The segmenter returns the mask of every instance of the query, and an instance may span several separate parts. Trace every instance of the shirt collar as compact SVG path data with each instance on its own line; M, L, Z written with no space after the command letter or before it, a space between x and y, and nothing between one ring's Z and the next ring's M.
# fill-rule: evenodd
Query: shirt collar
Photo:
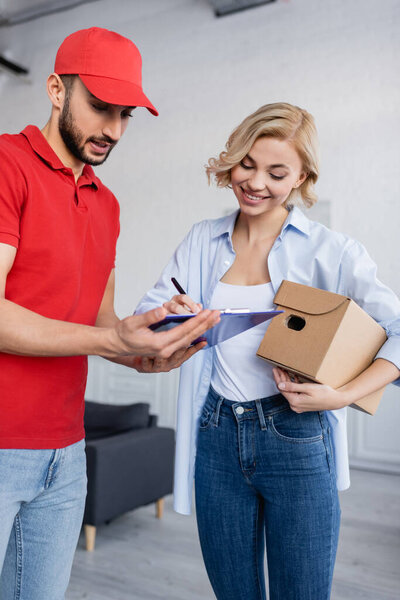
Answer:
M28 125L21 133L27 140L32 148L32 150L54 170L58 170L69 173L71 170L63 164L57 155L51 147L42 133L35 125ZM98 184L97 179L91 166L86 164L85 164L81 175L78 181L80 186L83 185L94 185L98 190Z
M287 229L293 228L308 237L310 233L310 222L309 220L298 207L293 207L290 211L283 225L280 236L284 235ZM231 239L236 220L240 211L238 210L233 213L214 222L213 226L212 237L215 238L227 233Z
M290 227L295 229L309 238L310 232L310 221L298 207L292 207L284 224L281 231L281 237Z
M233 232L234 226L240 210L236 210L235 212L225 217L223 217L214 221L213 226L212 233L212 237L215 238L227 233L231 237Z

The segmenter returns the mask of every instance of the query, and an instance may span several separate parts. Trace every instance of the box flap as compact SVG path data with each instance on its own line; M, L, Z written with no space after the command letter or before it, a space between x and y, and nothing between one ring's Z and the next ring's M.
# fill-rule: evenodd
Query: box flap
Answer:
M308 286L284 280L281 285L274 299L274 303L277 305L299 311L304 313L316 315L329 313L337 308L346 302L349 302L349 298L338 294L329 292Z

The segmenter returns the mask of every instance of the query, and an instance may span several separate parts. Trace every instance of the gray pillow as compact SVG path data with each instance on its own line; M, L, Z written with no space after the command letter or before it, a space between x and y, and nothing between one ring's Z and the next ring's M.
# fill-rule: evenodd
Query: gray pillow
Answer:
M138 403L127 405L115 405L99 403L87 400L85 402L85 409L84 422L86 434L86 439L96 439L113 435L126 431L134 429L145 428L149 426L149 403Z

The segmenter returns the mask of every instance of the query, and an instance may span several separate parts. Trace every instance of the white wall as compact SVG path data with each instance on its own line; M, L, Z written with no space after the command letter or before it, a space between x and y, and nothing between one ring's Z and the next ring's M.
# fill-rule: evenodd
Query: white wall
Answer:
M124 138L107 163L97 172L117 195L121 203L122 229L118 249L117 276L117 307L121 315L130 312L144 291L151 285L174 248L194 221L219 215L236 204L230 192L208 188L202 167L208 158L221 150L230 131L245 115L267 102L283 100L305 107L316 117L322 152L322 170L318 190L321 198L331 202L331 226L363 241L378 264L381 278L400 294L398 230L400 218L399 138L400 112L399 57L400 35L400 6L397 0L321 0L281 1L219 19L215 18L207 0L104 0L0 31L0 51L31 69L31 85L0 73L0 131L19 131L29 121L43 126L50 109L43 86L60 41L74 29L95 25L110 28L132 38L143 52L145 89L161 115L155 119L144 109L137 111ZM383 438L399 397L392 385L383 417Z

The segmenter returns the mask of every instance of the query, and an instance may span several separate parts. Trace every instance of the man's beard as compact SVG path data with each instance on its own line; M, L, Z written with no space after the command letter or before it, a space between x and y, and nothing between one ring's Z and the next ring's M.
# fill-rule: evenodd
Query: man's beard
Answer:
M73 119L68 96L67 95L59 121L59 132L67 148L77 159L86 164L94 166L99 165L105 162L115 144L115 143L112 139L105 136L101 138L96 138L90 137L85 140L84 135L76 126ZM99 158L93 158L87 155L84 144L91 141L97 142L102 141L111 144L107 153Z

